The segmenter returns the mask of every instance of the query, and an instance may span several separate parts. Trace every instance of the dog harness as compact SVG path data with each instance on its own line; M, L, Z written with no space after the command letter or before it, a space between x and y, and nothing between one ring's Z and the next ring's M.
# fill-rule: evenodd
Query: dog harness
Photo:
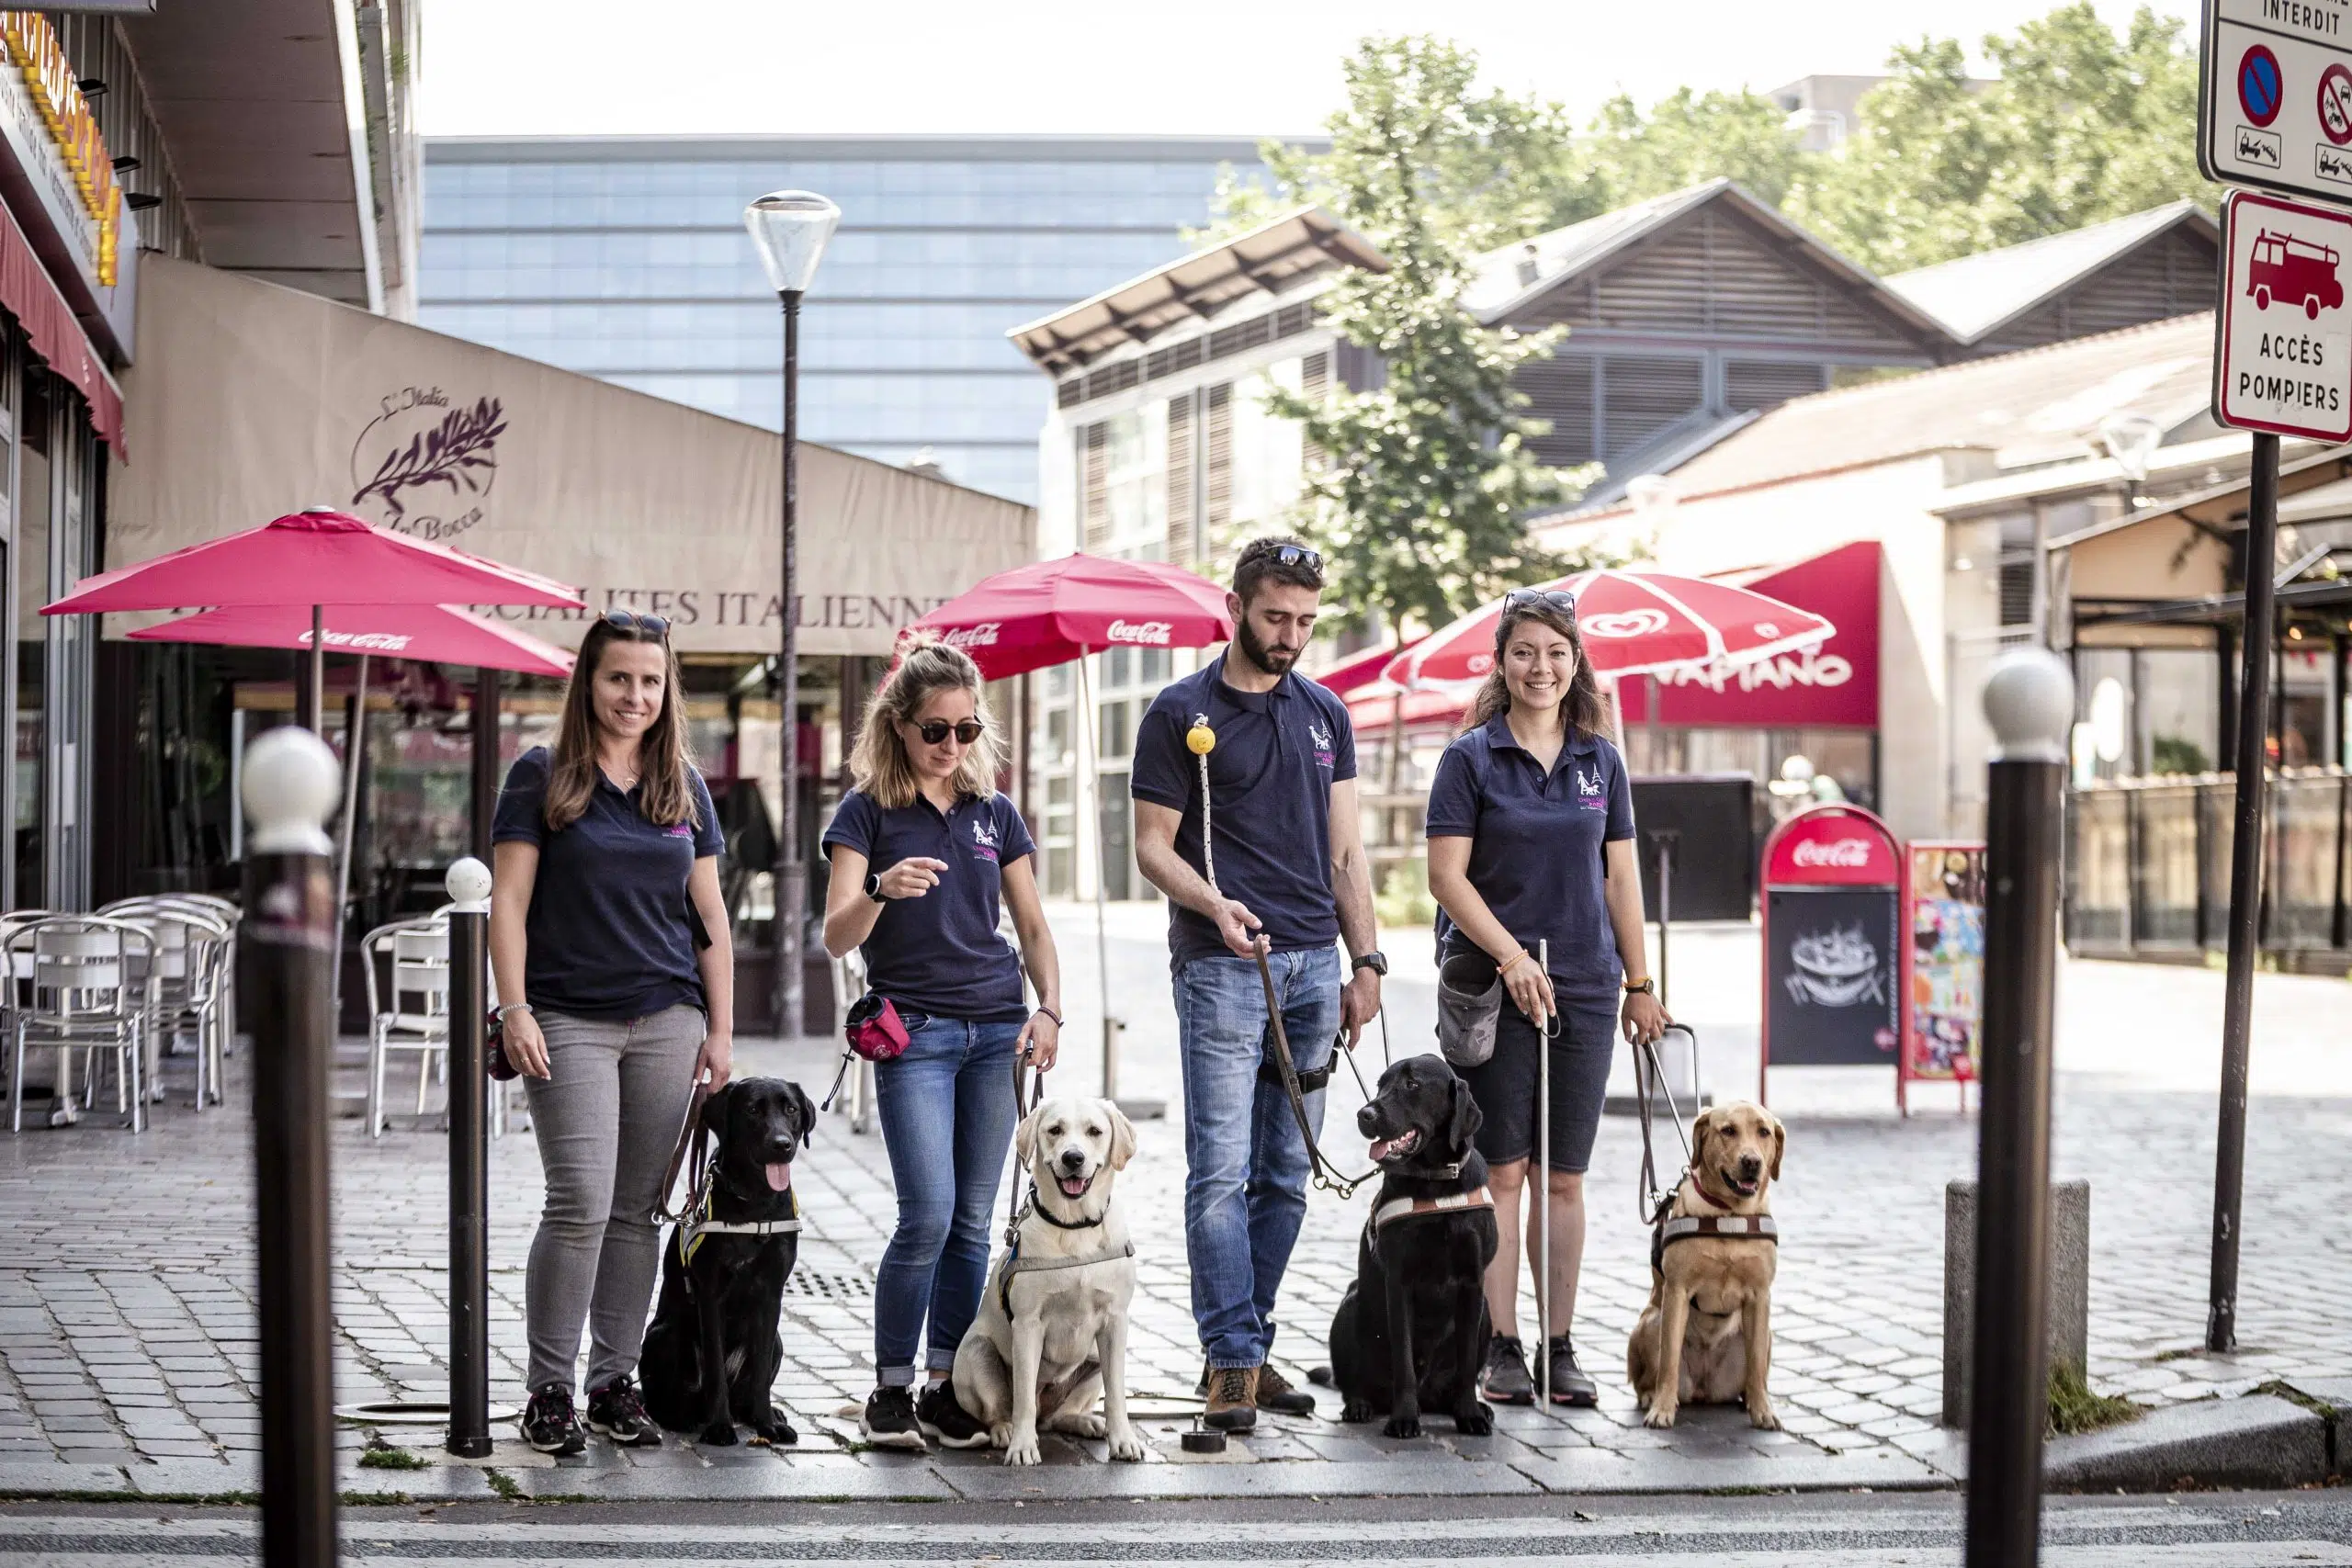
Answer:
M1654 1220L1651 1257L1653 1269L1661 1269L1666 1247L1677 1242L1705 1236L1778 1243L1779 1232L1772 1215L1690 1215L1668 1217L1666 1212L1673 1201L1670 1192Z
M1134 1258L1136 1252L1131 1238L1117 1248L1105 1247L1090 1254L1069 1258L1026 1258L1019 1255L1020 1222L1033 1214L1056 1227L1067 1231L1101 1227L1108 1214L1073 1223L1062 1220L1036 1205L1036 1190L1033 1181L1026 1200L1008 1225L1006 1235L1007 1251L998 1277L999 1301L1008 1321L1012 1315L1009 1289L1016 1273L1063 1269Z
M763 1237L800 1233L803 1225L797 1211L797 1193L786 1190L793 1213L790 1218L752 1222L724 1222L711 1218L715 1192L706 1190L697 1204L678 1220L681 1261L690 1267L702 1240L709 1235L750 1235Z
M1399 1198L1380 1205L1374 1210L1370 1223L1375 1233L1393 1221L1408 1217L1479 1209L1492 1209L1494 1205L1489 1189L1483 1185L1472 1190L1432 1198Z

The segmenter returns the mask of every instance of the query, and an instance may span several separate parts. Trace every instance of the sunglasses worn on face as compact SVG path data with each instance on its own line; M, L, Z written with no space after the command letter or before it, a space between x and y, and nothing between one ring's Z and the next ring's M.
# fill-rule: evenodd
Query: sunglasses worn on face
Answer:
M655 638L665 638L672 624L668 618L656 615L642 615L624 609L610 609L602 617L605 623L619 630L639 632Z
M924 742L934 746L943 744L952 733L959 743L969 746L977 742L985 731L985 725L977 718L953 723L944 720L932 720L917 724L918 732Z

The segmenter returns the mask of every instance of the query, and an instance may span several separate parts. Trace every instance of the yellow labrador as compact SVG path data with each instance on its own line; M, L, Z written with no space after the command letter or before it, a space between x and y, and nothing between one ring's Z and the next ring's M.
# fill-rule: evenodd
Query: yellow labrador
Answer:
M1112 1198L1114 1178L1135 1153L1136 1136L1129 1122L1108 1099L1048 1100L1028 1114L1015 1131L1017 1164L1034 1184L1034 1209L1024 1212L1014 1251L1000 1257L991 1270L978 1315L958 1348L952 1374L955 1395L1012 1466L1040 1463L1039 1427L1108 1440L1111 1458L1143 1461L1144 1446L1126 1416L1124 1363L1136 1267L1124 1220Z
M1653 1290L1628 1343L1628 1376L1651 1427L1672 1427L1680 1404L1745 1403L1754 1427L1779 1429L1768 1390L1771 1347L1770 1300L1777 1266L1777 1243L1735 1234L1687 1235L1664 1248L1662 1265L1653 1270ZM1786 1141L1783 1126L1761 1107L1742 1100L1707 1111L1693 1124L1693 1163L1674 1194L1669 1217L1698 1216L1718 1223L1735 1215L1749 1222L1770 1213L1769 1185L1779 1177Z

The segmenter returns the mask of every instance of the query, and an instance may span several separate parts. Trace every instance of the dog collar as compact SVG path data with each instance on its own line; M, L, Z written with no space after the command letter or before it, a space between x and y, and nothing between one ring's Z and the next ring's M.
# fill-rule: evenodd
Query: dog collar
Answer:
M1090 1220L1065 1221L1046 1211L1038 1202L1038 1190L1033 1180L1028 1198L1023 1212L1024 1215L1033 1214L1057 1228L1069 1231L1091 1229L1102 1225L1107 1214L1107 1207L1104 1213ZM1016 1216L1015 1225L1017 1229L1018 1220Z
M1436 1197L1399 1198L1377 1206L1372 1214L1372 1224L1375 1231L1394 1220L1419 1215L1479 1209L1491 1209L1494 1205L1489 1189L1483 1185L1470 1191Z

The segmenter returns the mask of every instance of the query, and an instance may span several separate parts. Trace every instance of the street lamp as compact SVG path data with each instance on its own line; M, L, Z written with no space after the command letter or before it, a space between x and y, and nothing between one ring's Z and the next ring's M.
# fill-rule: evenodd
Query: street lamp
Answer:
M774 867L779 1034L790 1040L805 1032L802 944L808 886L797 832L797 396L799 307L842 214L834 202L810 192L789 190L764 195L746 207L745 223L785 312L782 381L781 644L778 685L782 785L780 822Z

